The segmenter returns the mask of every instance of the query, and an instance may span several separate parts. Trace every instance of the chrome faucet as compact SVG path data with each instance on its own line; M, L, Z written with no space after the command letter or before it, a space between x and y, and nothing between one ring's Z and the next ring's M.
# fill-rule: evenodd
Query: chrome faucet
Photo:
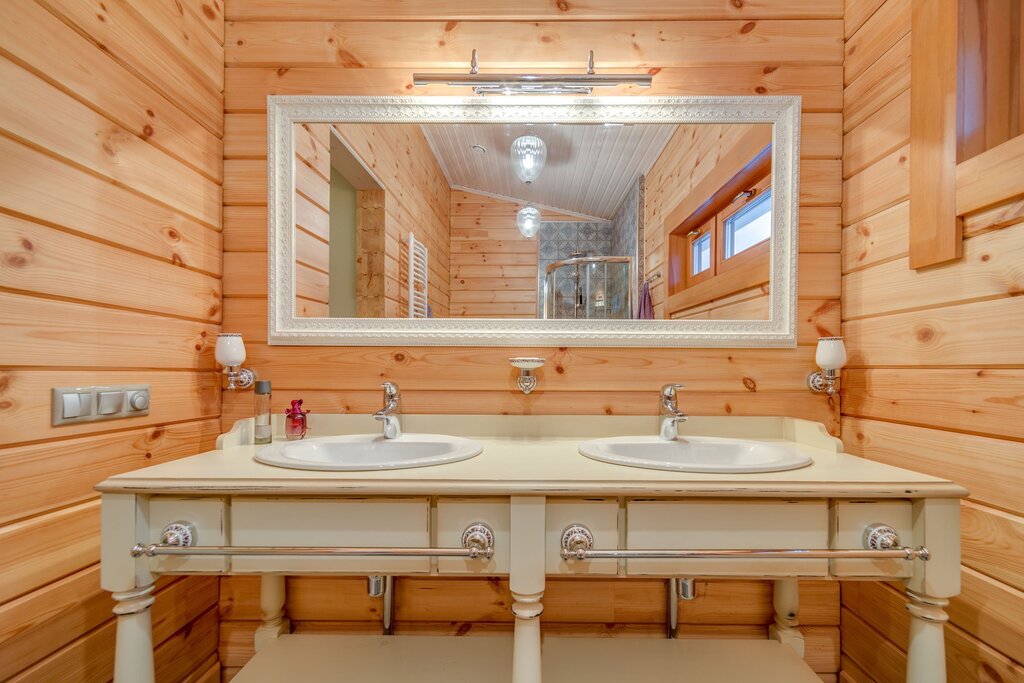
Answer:
M386 381L380 385L384 390L384 406L372 416L376 419L383 422L383 436L387 439L394 439L401 436L400 412L400 396L399 387L394 382Z
M686 388L681 384L665 384L660 391L659 436L662 440L671 441L676 439L678 435L677 426L679 422L685 422L688 418L677 405L677 391Z

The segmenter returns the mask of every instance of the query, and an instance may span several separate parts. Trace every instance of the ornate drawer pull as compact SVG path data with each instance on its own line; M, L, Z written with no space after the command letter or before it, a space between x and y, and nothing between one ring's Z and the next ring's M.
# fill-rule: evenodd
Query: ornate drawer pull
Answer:
M491 559L494 555L494 537L490 526L479 522L467 526L462 535L462 547L456 548L357 547L290 547L268 546L194 546L197 536L194 526L186 522L176 522L165 527L159 544L147 544L137 543L131 550L131 557L176 556L247 556L324 557L461 557L472 559Z
M572 524L562 532L561 557L565 560L615 559L708 559L719 558L742 559L754 558L763 559L876 559L929 560L929 551L924 547L913 548L901 546L895 531L884 525L873 525L865 531L865 549L683 549L623 549L593 550L594 537L584 525Z

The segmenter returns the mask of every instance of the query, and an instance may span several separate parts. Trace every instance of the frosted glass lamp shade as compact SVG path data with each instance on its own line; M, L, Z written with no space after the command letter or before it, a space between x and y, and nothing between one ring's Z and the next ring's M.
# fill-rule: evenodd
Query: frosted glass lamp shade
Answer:
M223 366L228 367L240 366L245 360L246 356L246 351L241 334L230 334L227 333L218 335L215 350L215 356L217 363Z
M843 367L847 360L847 354L842 337L823 337L818 340L815 358L817 365L824 370L837 370Z
M535 236L539 230L541 221L541 216L539 210L532 206L525 206L517 212L517 227L520 232L525 238L529 239Z
M545 165L547 153L546 146L542 139L534 135L524 135L514 141L511 148L511 156L513 167L518 177L525 183L529 184L538 178Z

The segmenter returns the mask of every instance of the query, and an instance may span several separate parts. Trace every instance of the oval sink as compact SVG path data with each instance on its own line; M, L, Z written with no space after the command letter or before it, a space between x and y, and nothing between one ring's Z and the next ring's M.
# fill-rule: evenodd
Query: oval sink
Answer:
M813 458L785 444L738 439L711 437L680 437L674 441L665 441L656 436L633 436L604 438L581 442L579 452L588 458L614 464L640 468L701 473L756 473L780 471L800 468L811 464Z
M274 466L296 469L330 471L364 471L426 467L469 459L482 452L482 446L477 442L462 438L435 434L405 434L395 439L386 439L379 435L361 434L324 437L298 441L276 443L258 450L254 456L257 461Z

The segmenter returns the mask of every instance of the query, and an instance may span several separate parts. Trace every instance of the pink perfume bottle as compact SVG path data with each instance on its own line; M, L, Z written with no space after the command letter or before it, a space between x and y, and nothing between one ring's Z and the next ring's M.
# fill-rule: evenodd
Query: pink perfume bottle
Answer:
M291 407L285 411L285 435L288 440L299 440L304 438L308 430L307 415L309 411L302 410L303 399L291 400Z

